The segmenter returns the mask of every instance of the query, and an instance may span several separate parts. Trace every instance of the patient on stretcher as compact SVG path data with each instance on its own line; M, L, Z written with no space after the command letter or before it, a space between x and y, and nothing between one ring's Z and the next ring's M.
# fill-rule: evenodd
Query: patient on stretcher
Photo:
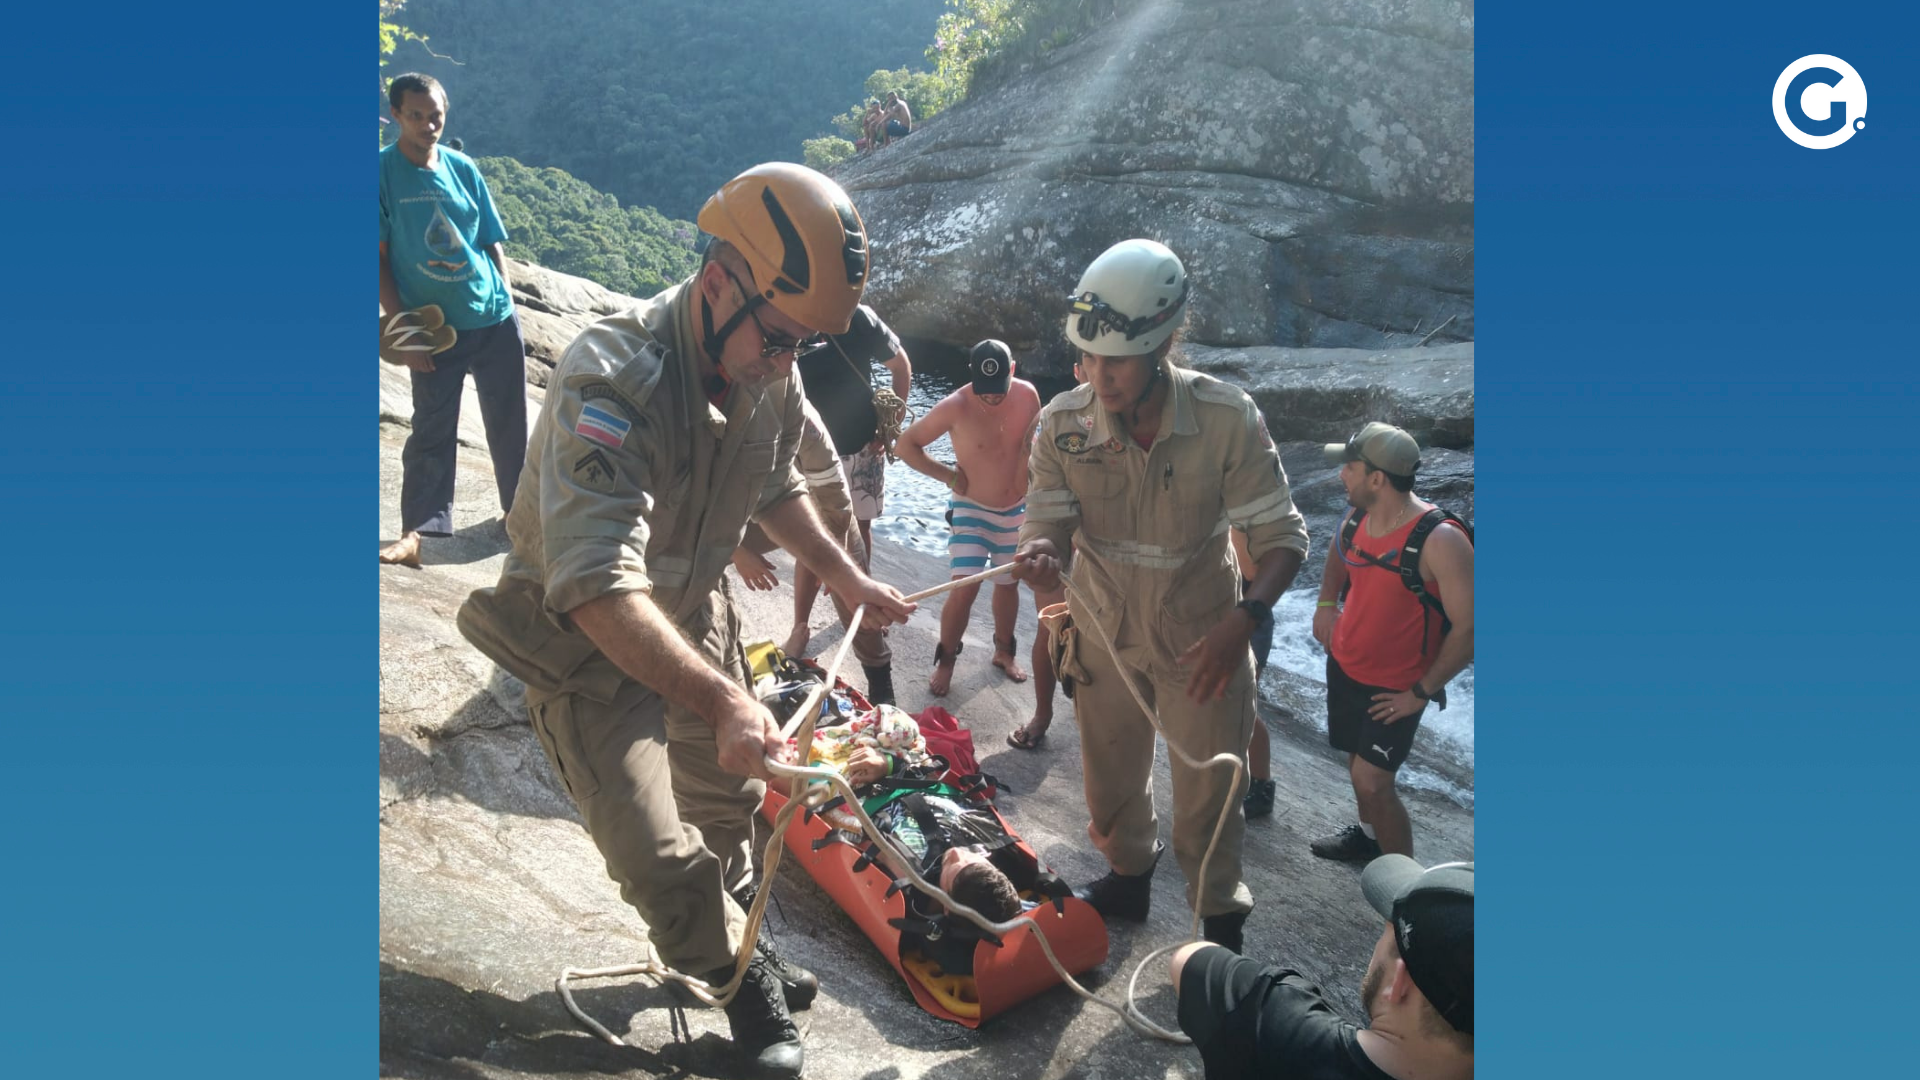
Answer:
M955 787L930 778L945 772L945 762L928 754L919 726L904 712L884 705L849 722L816 729L807 763L834 767L849 781L882 837L940 889L997 924L1029 907L1019 894L1041 884L1038 866L1020 848L990 804ZM964 974L972 971L972 950L980 935L970 922L949 916L948 909L910 887L906 909L920 932L903 930L903 944L917 947L948 973ZM857 818L845 806L824 810L822 815L855 846L863 846Z

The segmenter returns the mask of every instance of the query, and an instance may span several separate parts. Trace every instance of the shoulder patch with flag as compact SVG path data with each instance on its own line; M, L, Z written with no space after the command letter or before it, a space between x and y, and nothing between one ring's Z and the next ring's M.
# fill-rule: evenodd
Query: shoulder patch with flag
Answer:
M592 404L584 404L574 432L582 437L609 447L620 448L631 427L631 422L607 408Z

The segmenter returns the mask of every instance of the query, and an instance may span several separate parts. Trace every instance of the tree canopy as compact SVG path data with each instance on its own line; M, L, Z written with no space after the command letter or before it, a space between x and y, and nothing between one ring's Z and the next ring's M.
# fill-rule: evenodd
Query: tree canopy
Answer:
M622 207L618 199L555 167L531 168L510 157L492 156L477 159L509 237L505 250L513 257L590 280L623 294L646 298L692 273L700 260L693 247L697 231L693 222L669 219L649 207Z
M400 40L383 74L416 69L440 79L449 93L448 135L461 137L469 152L557 167L632 206L653 206L672 217L691 218L709 193L745 168L766 160L799 160L804 139L832 135L833 114L861 92L869 75L921 59L944 7L943 0L759 0L730 4L667 3L663 0L550 0L535 6L516 0L407 0L406 24L432 39L432 51L453 59L439 60L415 42Z

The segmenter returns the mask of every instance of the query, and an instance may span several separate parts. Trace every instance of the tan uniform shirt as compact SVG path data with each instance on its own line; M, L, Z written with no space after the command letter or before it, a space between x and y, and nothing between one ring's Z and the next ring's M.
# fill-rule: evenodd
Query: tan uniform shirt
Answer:
M595 322L568 347L552 375L506 527L513 545L497 589L476 593L461 613L462 630L485 652L539 692L576 689L609 701L619 674L607 663L580 668L598 652L564 614L593 599L622 592L644 592L694 642L702 641L721 607L715 591L749 520L806 490L794 462L803 424L803 399L797 381L785 378L756 388L736 384L722 409L712 405L701 386L693 318L694 285L690 279L627 312ZM594 685L573 685L576 673Z
M1166 665L1226 615L1237 599L1238 579L1228 547L1229 527L1244 529L1255 562L1277 547L1308 553L1307 532L1257 408L1243 390L1209 376L1172 366L1162 427L1150 449L1142 450L1084 385L1058 395L1042 413L1030 458L1031 482L1020 542L1048 538L1062 555L1073 550L1072 580L1123 648L1145 648L1153 660Z
M833 537L859 561L860 544L840 459L821 418L811 403L802 398L803 415L800 439L794 459L828 535ZM763 555L778 546L756 523L748 526L741 546L755 554Z

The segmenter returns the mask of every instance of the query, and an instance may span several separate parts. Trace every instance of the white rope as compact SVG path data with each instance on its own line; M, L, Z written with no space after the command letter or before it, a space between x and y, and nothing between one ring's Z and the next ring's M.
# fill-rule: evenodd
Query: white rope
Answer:
M1009 562L970 576L951 580L941 585L905 596L903 602L916 602L964 586L977 584L1014 568L1016 564Z
M1138 979L1149 963L1161 955L1198 939L1207 870L1234 803L1229 796L1215 825L1195 888L1196 903L1188 937L1144 956L1129 980L1125 1004L1117 1006L1084 988L1057 958L1039 921L1018 915L997 924L928 881L891 841L882 836L847 780L834 768L789 765L767 757L766 768L774 776L793 780L788 800L776 816L763 858L760 886L747 914L732 978L718 990L705 981L672 969L655 956L639 963L596 969L564 968L555 985L568 1011L591 1031L613 1045L626 1044L586 1014L574 1001L568 984L572 979L621 977L641 975L678 982L706 1005L723 1007L731 1001L742 982L785 849L784 837L795 812L826 802L837 791L896 880L904 879L947 909L1001 938L1025 926L1034 936L1064 984L1086 1000L1115 1012L1130 1027L1142 1034L1180 1044L1192 1042L1185 1034L1156 1025L1136 1005ZM1123 667L1111 635L1090 615L1086 621L1097 629L1133 699L1174 753L1194 769L1229 764L1236 774L1232 790L1238 790L1242 763L1237 754L1223 753L1201 763L1174 743ZM809 747L821 700L835 683L854 636L847 633L826 672L825 679L812 690L781 734ZM912 602L1002 573L1016 565L1011 562L904 598ZM1061 576L1067 591L1084 608L1088 606L1069 577ZM867 607L856 607L847 625L857 627Z

